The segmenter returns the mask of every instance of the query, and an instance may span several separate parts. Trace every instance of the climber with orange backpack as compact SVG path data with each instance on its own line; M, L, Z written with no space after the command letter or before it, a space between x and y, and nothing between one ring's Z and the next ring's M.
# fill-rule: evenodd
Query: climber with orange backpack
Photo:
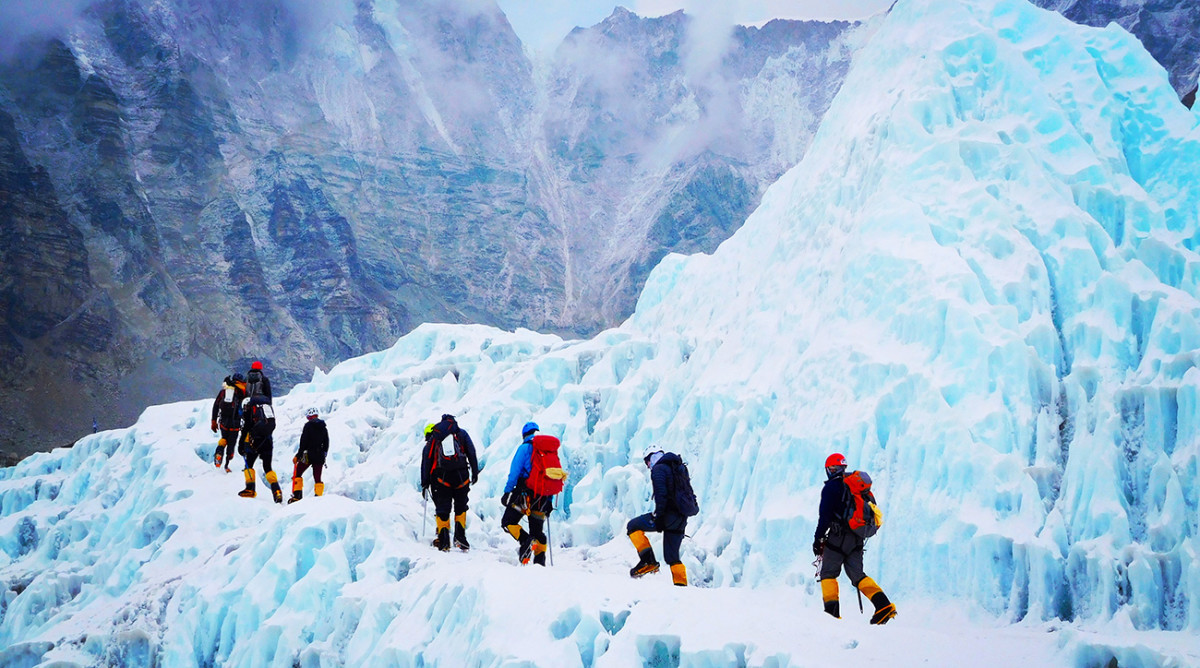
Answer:
M818 518L812 551L820 560L819 575L825 612L836 618L840 618L840 605L837 579L843 567L854 586L871 601L875 608L870 624L884 624L897 615L896 609L873 579L865 575L863 568L863 551L866 540L875 534L882 523L882 517L871 489L871 479L865 472L857 471L846 474L847 462L843 455L836 453L827 458L825 464L827 479L822 490Z
M553 509L553 497L563 490L567 476L558 455L560 440L554 436L538 435L539 427L535 422L527 422L522 429L523 441L517 449L511 462L509 475L501 501L505 509L500 522L502 527L518 541L518 558L522 564L528 564L531 559L535 565L546 565L547 537L543 527ZM529 532L520 527L521 517L528 515Z
M459 427L453 415L444 414L438 423L427 429L425 444L422 454L421 483L423 495L431 496L434 502L437 528L437 536L432 544L441 551L449 551L450 545L449 519L452 506L455 514L455 523L453 545L462 550L468 550L470 546L465 533L469 486L478 480L479 467L473 443L467 431Z

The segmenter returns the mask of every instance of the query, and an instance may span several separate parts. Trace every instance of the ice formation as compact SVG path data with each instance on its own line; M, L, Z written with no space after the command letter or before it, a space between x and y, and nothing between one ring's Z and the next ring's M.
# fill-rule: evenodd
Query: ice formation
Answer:
M528 661L538 665L794 665L810 660L940 661L969 650L973 666L1057 661L1083 665L1194 664L1200 627L1198 355L1200 119L1179 104L1163 70L1123 30L1081 28L1021 0L900 0L855 64L805 160L774 185L744 227L710 256L668 257L652 274L631 319L587 342L479 327L423 326L386 351L347 361L277 400L276 462L289 460L307 406L318 406L333 435L326 496L286 507L233 496L242 483L212 469L207 400L152 408L129 430L98 434L0 473L0 648L6 666L59 660L87 665L461 665ZM809 552L824 457L835 450L872 474L887 520L867 551L867 569L900 604L901 618L881 630L820 617ZM653 442L688 459L701 506L682 555L697 588L678 590L625 577L632 558L623 522L647 509L648 480L636 454ZM558 567L541 571L516 566L512 540L498 527L499 497L521 424L531 419L562 439L571 479L550 525ZM416 471L424 423L453 412L476 441L484 471L472 494L471 555L441 555L430 550ZM960 604L1012 626L989 633L969 624L943 629Z

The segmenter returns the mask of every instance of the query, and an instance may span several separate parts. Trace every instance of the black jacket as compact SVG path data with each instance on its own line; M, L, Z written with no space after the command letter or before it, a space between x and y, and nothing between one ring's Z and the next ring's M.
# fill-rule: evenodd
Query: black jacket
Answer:
M435 483L454 488L463 487L477 479L479 468L473 443L468 433L459 427L452 416L444 415L442 420L436 424L426 440L422 453L421 484L423 488ZM457 466L451 469L439 463L438 453L445 438L453 438L455 442L462 450L466 458L466 462L459 462Z
M686 525L687 518L679 512L674 501L672 462L681 462L679 455L669 452L665 452L654 465L650 472L655 506L654 513L656 526L660 527L665 531L682 531Z
M272 407L268 398L262 395L251 398L243 412L243 440L246 440L246 434L250 436L255 448L260 448L271 445L271 436L276 426L276 421Z
M826 481L822 490L819 511L819 518L814 538L818 541L825 538L828 531L844 522L845 512L845 497L846 487L841 475Z
M329 438L326 423L318 418L307 419L302 431L297 452L297 457L306 453L308 462L313 465L320 465L325 462L329 446Z
M217 423L221 429L234 431L240 428L241 421L241 404L245 396L245 391L239 384L233 383L227 378L223 387L216 396L213 406L211 419Z

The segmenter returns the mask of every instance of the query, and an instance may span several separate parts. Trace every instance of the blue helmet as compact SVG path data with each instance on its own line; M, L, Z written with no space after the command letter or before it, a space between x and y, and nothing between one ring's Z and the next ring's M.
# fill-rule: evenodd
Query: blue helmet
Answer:
M539 426L533 421L525 423L522 429L522 436L525 437L529 436L532 433L539 431Z

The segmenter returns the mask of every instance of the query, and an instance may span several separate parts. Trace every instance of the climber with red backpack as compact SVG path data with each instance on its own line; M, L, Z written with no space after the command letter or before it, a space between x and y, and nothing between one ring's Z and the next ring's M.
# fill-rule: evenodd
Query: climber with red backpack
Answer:
M690 482L690 477L686 465L678 454L665 452L661 448L652 445L645 451L642 461L650 471L655 511L634 518L627 523L627 534L638 552L639 562L630 571L631 577L638 578L659 571L659 565L645 532L662 532L664 559L670 567L673 583L678 586L687 586L687 571L679 556L680 547L685 534L688 517L698 514L698 504Z
M846 474L847 462L843 455L836 453L827 458L825 464L827 479L821 493L818 522L815 533L813 551L820 559L819 575L825 612L836 618L840 618L840 606L837 579L843 567L854 586L871 601L875 608L870 624L884 624L897 615L896 609L873 579L865 575L863 568L863 551L866 540L875 534L883 520L871 489L871 479L865 472L857 471Z
M433 543L436 548L447 552L450 548L449 516L453 505L455 523L453 545L462 550L468 550L470 546L465 533L469 486L478 480L479 468L473 443L468 433L457 425L454 415L444 414L441 420L427 431L422 456L421 481L422 493L432 497L435 507L437 535Z
M546 565L547 537L543 528L553 508L553 497L563 490L567 476L558 455L560 440L553 436L537 434L539 427L535 422L527 422L522 429L523 441L517 449L511 462L509 476L501 501L505 509L500 522L502 527L518 541L518 556L521 564L528 564L531 559L535 565ZM521 517L528 515L529 532L520 527Z

